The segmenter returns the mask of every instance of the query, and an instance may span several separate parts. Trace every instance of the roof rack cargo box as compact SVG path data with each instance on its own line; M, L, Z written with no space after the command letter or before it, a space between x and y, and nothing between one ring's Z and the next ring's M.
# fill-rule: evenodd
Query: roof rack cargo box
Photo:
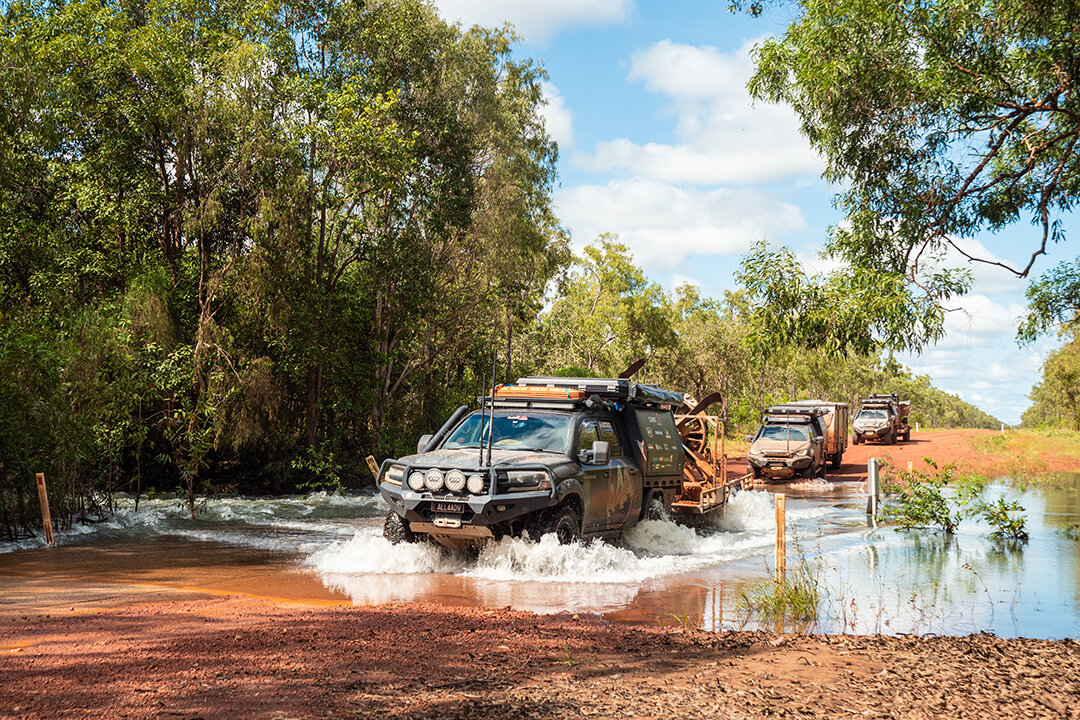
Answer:
M868 396L866 400L870 402L886 402L899 403L899 396L895 393L891 393L889 394L872 394Z
M803 406L823 408L828 412L837 407L846 407L849 405L844 402L837 402L818 399L803 399L805 400L792 401L782 404L786 406Z
M770 415L815 416L820 416L826 414L826 410L820 407L809 405L802 405L794 403L783 404L771 406L766 410L765 414Z
M655 385L643 384L620 378L589 378L532 376L517 379L517 385L524 386L554 388L563 388L582 391L586 396L597 395L607 399L613 399L642 404L677 406L683 403L683 393L670 391Z
M767 413L763 419L763 424L788 424L793 425L810 423L814 415L806 413L781 413L777 414Z

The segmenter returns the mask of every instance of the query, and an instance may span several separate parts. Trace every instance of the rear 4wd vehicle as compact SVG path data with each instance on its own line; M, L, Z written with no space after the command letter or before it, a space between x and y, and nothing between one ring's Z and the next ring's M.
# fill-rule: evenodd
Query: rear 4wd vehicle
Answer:
M820 407L792 404L769 407L756 433L746 438L750 443L746 470L756 478L764 477L775 480L797 477L825 477L827 461L825 447L827 431L823 418L824 412Z
M910 401L900 401L896 394L873 394L861 402L859 411L852 423L853 434L852 439L853 444L874 440L893 445L898 439L909 441L911 430L909 423Z
M644 518L653 506L701 516L721 507L741 479L726 484L714 461L684 446L674 412L683 401L683 394L623 379L529 377L499 388L475 412L461 406L435 435L420 438L416 454L384 461L379 470L379 489L389 506L383 535L393 543L430 540L455 549L510 535L528 534L535 539L552 532L564 544L583 538L616 536Z

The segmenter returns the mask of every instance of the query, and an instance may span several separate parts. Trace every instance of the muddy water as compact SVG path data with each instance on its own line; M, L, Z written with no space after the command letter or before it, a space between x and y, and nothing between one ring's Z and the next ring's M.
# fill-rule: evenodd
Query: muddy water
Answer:
M1019 498L1026 511L1030 538L1022 544L990 540L989 528L965 519L956 535L868 527L864 483L823 483L779 486L739 494L712 527L695 531L667 521L643 522L619 544L593 543L559 547L550 536L537 542L507 539L473 554L452 553L427 545L390 546L380 535L384 503L376 496L217 500L203 504L194 522L177 501L143 501L137 511L124 501L112 520L61 535L57 548L34 547L34 542L0 547L0 613L14 614L45 606L60 588L64 606L77 588L153 589L153 599L190 592L239 593L312 604L405 602L421 599L443 603L505 607L542 612L600 612L613 621L650 624L689 623L711 629L757 626L737 602L742 591L771 575L774 529L773 490L787 494L788 569L804 562L822 598L813 630L830 632L963 634L988 630L1004 636L1061 637L1080 635L1080 543L1067 531L1080 523L1080 475L1067 478L1059 489L1022 492L995 487L988 492Z

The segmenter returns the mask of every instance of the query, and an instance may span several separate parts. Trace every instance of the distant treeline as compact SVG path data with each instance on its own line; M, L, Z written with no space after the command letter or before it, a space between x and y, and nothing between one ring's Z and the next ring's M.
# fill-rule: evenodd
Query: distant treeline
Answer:
M1042 366L1042 380L1033 387L1030 397L1033 404L1022 416L1023 427L1080 431L1080 325L1074 322L1069 328L1065 336L1066 342L1061 348L1049 354Z
M497 351L499 381L532 372L615 373L640 356L650 358L642 377L697 394L720 389L726 400L718 407L735 433L752 426L762 404L805 395L854 401L865 393L895 391L914 402L913 418L927 425L993 426L996 421L886 359L846 357L755 343L752 316L741 293L710 301L686 287L673 299L647 280L613 238L603 238L576 261L550 205L557 149L542 125L542 68L512 58L510 32L449 27L420 0L239 3L198 0L6 2L0 39L0 535L15 535L36 524L35 471L48 474L54 516L64 521L99 510L111 492L184 487L193 499L195 492L289 492L319 484L356 486L372 481L361 458L406 453L458 405L476 401Z

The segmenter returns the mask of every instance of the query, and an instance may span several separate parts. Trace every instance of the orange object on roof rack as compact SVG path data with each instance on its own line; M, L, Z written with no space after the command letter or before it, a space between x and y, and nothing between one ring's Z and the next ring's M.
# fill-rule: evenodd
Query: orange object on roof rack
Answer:
M585 392L581 390L563 387L550 387L515 385L503 385L496 388L495 397L500 398L545 399L580 400L584 400Z

